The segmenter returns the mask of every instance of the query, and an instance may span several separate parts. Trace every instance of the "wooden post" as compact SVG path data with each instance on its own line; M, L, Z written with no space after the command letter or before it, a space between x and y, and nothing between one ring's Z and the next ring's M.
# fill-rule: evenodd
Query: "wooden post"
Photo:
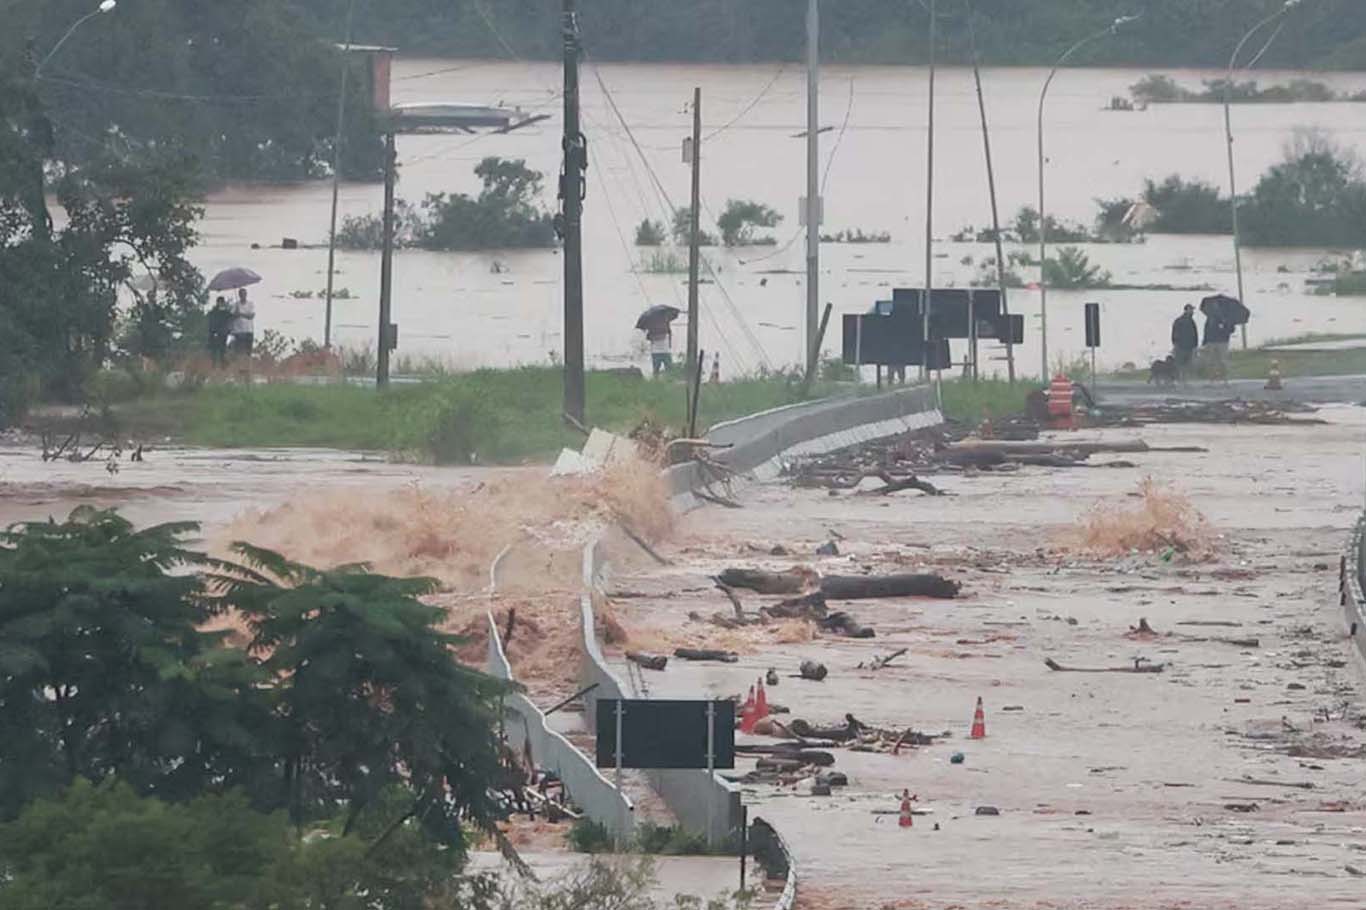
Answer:
M389 384L392 310L392 287L395 219L396 139L392 127L385 135L385 171L382 250L377 359L377 387L384 388Z
M700 257L700 189L701 145L701 88L695 87L693 101L693 128L691 150L691 213L689 253L688 320L685 376L691 377L701 368L698 356L699 332L699 279Z

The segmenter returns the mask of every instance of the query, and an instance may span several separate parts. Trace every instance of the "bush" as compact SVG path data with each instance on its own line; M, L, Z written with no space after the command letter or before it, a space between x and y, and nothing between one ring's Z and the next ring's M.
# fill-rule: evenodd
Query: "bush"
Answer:
M1131 94L1135 100L1144 103L1171 103L1191 100L1193 93L1183 88L1168 76L1152 74L1147 76L1130 87Z
M754 201L730 199L717 221L717 225L721 232L723 244L730 247L751 245L774 242L771 237L758 237L756 230L776 227L782 220L782 216L775 210L768 206Z
M612 837L605 825L587 818L582 818L575 821L570 830L568 837L568 842L571 849L576 852L593 854L611 852L614 846Z
M438 464L473 464L493 454L486 447L495 444L503 419L496 403L480 392L477 383L445 383L438 393L422 401L409 421L412 435L409 440L411 447L428 455Z
M691 208L676 209L671 227L671 232L675 243L683 247L689 247L691 243ZM715 246L717 242L715 237L699 226L699 246Z
M1178 175L1171 175L1159 184L1146 179L1142 198L1157 211L1156 218L1148 229L1154 233L1187 234L1218 234L1231 232L1231 209L1228 201L1221 198L1218 188L1211 184L1198 180L1185 180Z
M646 822L637 826L636 847L640 852L652 855L686 856L705 855L713 852L708 846L705 836L688 832L679 825L667 826L656 825Z
M659 246L665 242L664 228L659 222L646 218L640 222L636 229L635 242L636 246Z
M688 272L690 263L681 255L673 250L653 250L650 254L641 264L641 271L651 274L676 274Z
M1111 275L1097 266L1092 265L1085 253L1076 247L1062 247L1055 258L1050 258L1044 268L1044 277L1049 287L1060 289L1079 289L1105 287L1110 283Z
M1048 238L1050 242L1061 243L1077 243L1088 242L1093 238L1085 227L1078 224L1061 221L1050 215L1046 219ZM1039 212L1028 205L1020 209L1015 218L1011 229L1016 239L1023 243L1038 243L1040 239L1039 230Z

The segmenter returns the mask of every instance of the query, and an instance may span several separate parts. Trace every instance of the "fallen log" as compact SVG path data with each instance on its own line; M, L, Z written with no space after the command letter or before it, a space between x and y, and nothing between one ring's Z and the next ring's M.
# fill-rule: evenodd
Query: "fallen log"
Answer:
M896 659L908 653L909 648L903 648L885 656L877 656L866 665L866 669L876 671L882 669ZM857 668L864 669L865 665L861 662Z
M827 616L828 611L825 593L818 590L802 597L784 600L775 605L761 608L760 612L774 618L819 620Z
M916 490L931 496L943 496L943 492L931 484L921 480L914 474L904 477L895 477L885 471L880 471L873 475L884 483L884 487L867 492L871 495L888 495L907 490Z
M801 594L807 590L813 580L810 570L791 570L777 573L760 570L737 568L727 568L717 577L717 581L732 588L748 589L760 594L783 595Z
M906 597L927 597L943 599L951 599L957 596L962 588L959 584L936 574L902 574L886 576L826 576L820 580L820 590L827 598L837 600L872 599Z
M1166 665L1149 663L1143 658L1136 658L1132 667L1088 668L1069 667L1060 664L1051 658L1046 658L1045 663L1050 670L1061 672L1106 673L1126 673L1149 674L1163 673Z
M657 671L662 671L666 669L668 657L664 655L659 655L642 652L627 651L626 656L628 660L646 669Z
M674 656L684 660L697 662L708 661L730 663L738 663L738 656L733 652L715 649L701 649L677 648L674 652Z

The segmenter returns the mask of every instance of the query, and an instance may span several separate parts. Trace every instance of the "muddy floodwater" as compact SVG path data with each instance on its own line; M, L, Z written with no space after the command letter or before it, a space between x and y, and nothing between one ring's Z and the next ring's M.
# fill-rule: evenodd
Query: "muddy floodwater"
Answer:
M1338 559L1362 505L1362 409L1337 407L1320 412L1329 425L1258 427L1164 426L1074 434L1067 440L1145 440L1153 446L1204 446L1202 453L1153 452L1132 456L1133 468L1021 469L1017 474L941 475L930 478L950 495L835 496L773 484L745 489L742 510L708 508L692 513L666 552L677 565L618 574L608 588L638 592L615 603L618 620L658 640L696 641L709 627L686 617L731 609L706 579L728 565L779 569L805 563L824 573L939 571L965 585L957 601L875 600L835 604L878 632L872 641L797 637L744 630L738 665L671 663L665 672L644 674L651 698L742 695L771 666L781 679L767 697L817 726L841 723L846 711L870 725L949 736L895 755L833 750L849 786L815 797L806 785L744 784L749 813L775 822L797 854L803 908L1010 908L1270 910L1274 908L1359 907L1366 852L1366 808L1361 795L1362 724L1359 669L1337 600ZM1129 509L1144 477L1187 498L1208 522L1209 560L1071 552L1079 517L1096 504ZM1044 658L1075 668L1125 667L1139 657L1167 666L1162 674L1053 672ZM914 828L900 829L895 814L903 787L919 797ZM823 684L792 678L808 657L830 668ZM967 739L978 697L986 704L986 740ZM909 653L878 672L857 666L901 648ZM815 547L837 538L841 556L816 557ZM1157 632L1155 638L1129 634L1142 618ZM742 590L748 610L766 601ZM791 555L767 555L779 543ZM737 774L755 767L741 758Z
M798 199L804 192L805 75L795 66L588 65L584 74L585 127L591 150L586 206L587 353L594 364L645 363L644 344L632 324L648 304L684 305L686 275L648 273L649 251L633 246L635 227L644 217L668 223L671 205L686 205L690 178L679 148L692 123L685 106L695 85L702 87L704 115L703 225L709 228L729 198L757 199L784 215L773 247L706 251L717 280L702 288L701 346L721 354L726 375L799 360L804 301L804 247L798 235ZM890 244L822 244L822 296L840 313L865 311L893 287L924 283L926 71L916 67L826 67L822 92L825 231L890 232ZM403 250L396 260L394 315L404 353L466 368L547 362L561 351L561 259L555 251L443 254ZM1125 113L1102 109L1147 71L1094 69L1063 72L1050 93L1047 112L1049 214L1090 224L1098 198L1136 197L1146 179L1177 173L1227 186L1221 107L1209 104L1164 105ZM430 192L478 192L473 168L484 155L522 158L548 176L543 199L552 208L559 163L559 70L548 64L404 59L395 66L394 100L499 103L552 117L511 135L400 137L400 197L417 203ZM322 339L323 305L314 295L325 286L326 249L277 250L283 236L321 245L327 236L328 184L236 186L209 198L196 262L206 271L243 264L267 276L258 293L258 326L296 338ZM992 247L946 240L961 227L990 224L980 126L970 70L954 68L939 73L934 281L939 286L967 286ZM1168 324L1181 308L1209 290L1094 290L1050 294L1050 339L1053 352L1071 357L1083 348L1082 303L1100 301L1105 320L1101 367L1142 361L1168 349ZM1314 331L1359 331L1366 323L1366 300L1307 295L1304 279L1326 251L1249 250L1245 256L1252 343ZM1037 199L1035 118L1044 72L1027 67L984 71L1003 222ZM1232 242L1228 237L1154 236L1143 245L1085 245L1086 253L1119 284L1235 290ZM1241 186L1247 192L1299 129L1318 129L1353 150L1366 140L1366 104L1240 104L1234 112ZM374 347L379 272L377 254L342 252L337 286L350 294L335 305L334 337L347 348ZM1023 368L1038 371L1038 293L1012 291L1011 306L1028 320ZM342 216L378 213L383 195L378 185L351 184L341 190ZM1366 89L1362 75L1313 74L1342 93ZM1176 80L1193 88L1221 73L1170 70ZM1262 84L1288 81L1295 73L1257 73ZM608 105L604 84L626 123Z

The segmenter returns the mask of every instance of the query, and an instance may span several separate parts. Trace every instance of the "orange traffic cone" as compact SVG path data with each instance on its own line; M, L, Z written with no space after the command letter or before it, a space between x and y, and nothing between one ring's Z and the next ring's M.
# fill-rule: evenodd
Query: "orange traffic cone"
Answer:
M970 739L982 739L986 738L985 722L983 702L979 696L977 702L970 734Z
M908 790L903 790L900 806L899 821L899 826L903 828L909 828L913 826L913 814L911 803L915 798L910 795Z
M761 680L757 683L755 703L755 712L756 720L769 716L770 713L763 681Z
M754 687L751 687L745 702L741 710L741 717L740 730L744 733L751 733L758 718L758 714L756 710L756 700Z

